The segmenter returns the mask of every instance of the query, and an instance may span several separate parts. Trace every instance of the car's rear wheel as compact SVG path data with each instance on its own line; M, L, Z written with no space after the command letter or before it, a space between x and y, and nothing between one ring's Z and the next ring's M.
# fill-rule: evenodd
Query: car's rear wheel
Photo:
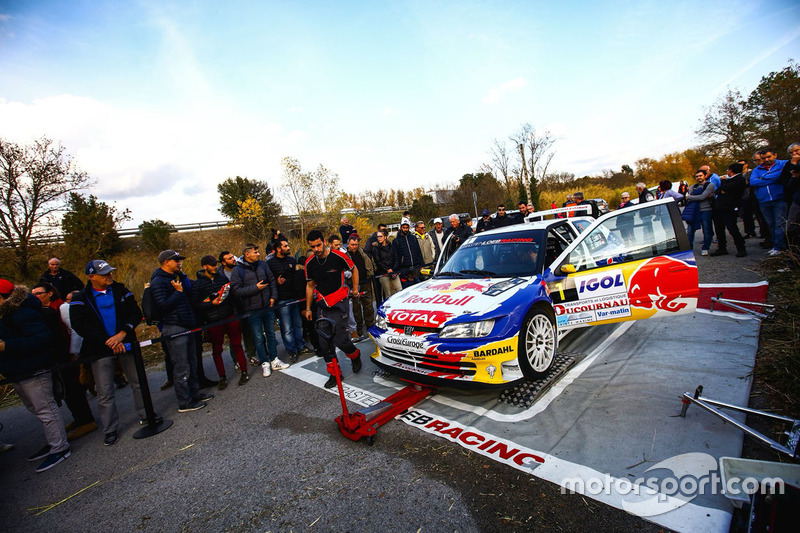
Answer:
M529 311L519 336L519 346L518 357L523 374L530 379L539 379L547 375L554 362L557 348L557 337L554 319L545 311L539 308L535 308Z

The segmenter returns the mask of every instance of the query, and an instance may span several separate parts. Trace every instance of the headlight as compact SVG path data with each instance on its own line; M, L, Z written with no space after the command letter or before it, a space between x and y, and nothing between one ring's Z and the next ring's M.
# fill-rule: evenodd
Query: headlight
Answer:
M439 338L469 338L484 337L491 333L494 323L494 319L484 321L447 325L439 333Z
M374 326L380 329L386 330L388 327L386 317L379 314L377 314L374 321Z

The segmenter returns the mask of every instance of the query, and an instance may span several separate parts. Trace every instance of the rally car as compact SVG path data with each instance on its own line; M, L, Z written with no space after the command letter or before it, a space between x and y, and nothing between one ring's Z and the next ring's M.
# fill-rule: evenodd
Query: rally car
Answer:
M698 279L696 263L675 201L666 199L611 212L595 220L584 216L546 220L547 212L537 212L524 223L475 234L458 247L452 239L446 241L431 279L394 294L379 307L374 325L369 331L377 347L371 358L376 365L405 379L441 385L503 387L518 380L542 378L553 365L560 337L578 327L694 312L697 303Z

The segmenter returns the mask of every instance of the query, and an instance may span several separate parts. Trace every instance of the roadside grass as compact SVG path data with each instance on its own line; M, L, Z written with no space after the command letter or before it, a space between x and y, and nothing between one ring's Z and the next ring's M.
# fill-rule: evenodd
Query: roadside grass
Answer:
M764 261L762 270L769 282L769 303L776 305L773 317L762 322L759 346L754 373L755 384L763 391L767 393L767 404L770 409L795 418L800 418L800 257L789 257L796 267L787 271L778 272L785 269L787 260L783 258L771 258Z

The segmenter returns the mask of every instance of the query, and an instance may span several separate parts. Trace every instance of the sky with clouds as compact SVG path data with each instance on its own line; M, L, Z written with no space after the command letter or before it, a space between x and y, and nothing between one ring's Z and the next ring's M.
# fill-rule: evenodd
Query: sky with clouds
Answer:
M462 1L309 2L233 1L229 2L0 0L0 138L25 143L44 135L61 142L96 182L91 192L103 200L131 210L135 223L156 217L177 224L221 219L216 184L236 174L267 181L277 193L283 156L295 157L309 170L321 164L338 173L343 190L356 193L367 189L428 187L451 183L489 161L492 139L507 137L526 121L559 137L551 170L589 175L692 146L702 111L730 88L749 93L763 76L800 58L800 5L793 1L555 2L525 1L488 2Z

